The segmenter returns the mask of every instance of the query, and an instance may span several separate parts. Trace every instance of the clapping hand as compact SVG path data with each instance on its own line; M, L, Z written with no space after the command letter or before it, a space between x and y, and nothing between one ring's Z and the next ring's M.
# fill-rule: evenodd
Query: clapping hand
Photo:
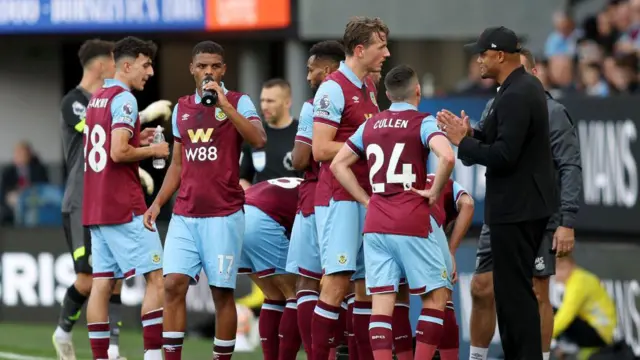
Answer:
M438 124L441 130L443 130L449 140L453 145L458 146L463 138L470 135L472 130L470 125L469 118L463 110L460 117L447 110L443 109L436 116Z

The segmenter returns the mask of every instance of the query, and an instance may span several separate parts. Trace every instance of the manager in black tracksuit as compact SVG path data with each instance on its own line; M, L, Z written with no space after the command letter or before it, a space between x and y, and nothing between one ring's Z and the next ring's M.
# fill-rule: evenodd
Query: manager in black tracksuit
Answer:
M458 147L458 156L486 166L485 222L491 227L491 245L494 264L494 289L499 327L505 358L509 360L541 360L542 356L539 313L537 301L532 288L533 266L549 218L557 209L559 204L550 145L548 114L546 95L541 83L534 76L527 73L521 65L519 53L520 45L514 32L503 27L487 28L480 36L477 42L466 46L472 52L479 55L479 65L483 78L494 78L500 85L500 89L486 117L483 131L472 131L466 116L463 120L444 110L438 114L438 121L452 143Z

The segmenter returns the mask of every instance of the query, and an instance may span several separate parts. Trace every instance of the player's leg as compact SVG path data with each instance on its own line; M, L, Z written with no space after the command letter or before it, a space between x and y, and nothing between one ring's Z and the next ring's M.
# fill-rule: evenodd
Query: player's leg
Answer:
M119 360L125 358L120 357L119 348L119 341L120 329L122 326L122 315L121 310L122 307L121 294L123 283L122 279L118 279L115 284L112 294L109 301L109 310L110 332L110 342L108 351L109 359L112 360Z
M261 289L265 296L265 300L260 313L259 324L259 329L264 360L279 359L283 360L296 359L301 343L297 325L295 291L296 276L291 274L283 274L260 277L255 274L250 274L252 281Z
M452 291L449 291L448 293L444 319L443 332L443 336L439 346L440 358L443 360L455 360L459 359L459 326L457 322L453 300Z
M376 234L369 233L365 235L364 247L366 266L366 286L369 294L373 294L372 313L368 327L370 346L374 360L390 360L394 357L392 352L394 339L392 326L393 320L392 315L394 311L399 282L402 273L401 268L395 258L392 241L394 240L392 235ZM358 352L361 360L363 352ZM361 343L358 343L360 349Z
M345 323L345 335L347 343L348 351L348 355L350 359L359 360L357 343L354 332L353 319L353 314L355 303L355 290L352 290L345 298L347 305L347 309Z
M454 269L452 256L447 238L442 229L437 223L433 217L430 218L432 228L442 230L442 232L434 232L434 235L439 234L438 242L442 256L445 262L447 275L447 303L445 309L443 329L443 334L438 349L441 360L459 360L459 330L452 299L453 285L453 273Z
M307 357L310 358L312 349L312 341L311 334L313 313L318 301L319 295L320 283L319 279L314 279L303 276L299 276L297 280L296 287L297 318L299 331Z
M339 351L341 347L349 338L351 345L350 350L347 350L351 358L357 360L357 348L354 334L353 333L353 310L355 302L355 291L353 286L353 282L350 282L346 297L341 304L336 328L334 330L334 334L329 357L332 359L341 357L345 351ZM326 256L328 241L324 235L324 231L327 217L329 210L329 206L315 206L316 223L318 238L318 245L320 256L320 269L322 269L322 264L326 261L322 256ZM347 302L351 301L350 311ZM315 276L319 279L323 277L317 274ZM309 333L309 339L311 339L311 333ZM321 288L319 280L318 286ZM313 307L314 310L317 302Z
M71 359L75 359L75 353L72 341L71 331L76 322L80 317L81 310L90 293L92 284L92 269L90 265L90 256L91 252L90 243L86 243L90 237L89 230L82 226L81 214L78 210L70 213L63 213L63 225L67 244L74 260L74 269L76 273L76 280L67 290L63 299L57 326L53 336L53 344L59 358L63 360Z
M240 210L233 214L221 217L198 219L197 228L198 237L197 242L205 273L208 279L216 312L216 327L213 348L214 358L218 360L230 360L234 349L237 327L237 313L234 295L238 270L238 261L241 257L245 227L245 213Z
M180 360L182 351L186 326L186 297L189 285L197 281L202 266L198 249L194 238L187 223L192 220L174 214L171 219L165 241L163 266L164 282L163 336L163 349L165 360Z
M254 283L260 287L265 295L265 301L262 306L259 318L259 330L264 360L277 360L279 355L279 332L281 320L284 315L287 299L280 290L274 280L274 276L285 273L286 259L288 248L288 241L285 235L285 229L264 212L254 206L244 205L245 223L244 239L239 269L240 273L251 272ZM294 294L290 294L291 298L295 298Z
M555 275L556 260L555 255L551 252L553 239L553 232L545 232L543 239L538 252L534 266L534 272L533 285L538 303L541 322L541 330L542 342L543 360L548 360L550 356L550 348L553 331L554 316L553 309L549 296L549 292L550 276Z
M260 289L263 293L265 298L263 302L258 320L258 328L263 357L264 360L277 360L279 356L279 339L278 334L281 321L286 305L286 297L274 283L270 277L265 277L261 278L256 274L249 274L251 279Z
M112 293L115 282L114 278L119 278L123 276L122 272L107 242L113 240L113 235L108 231L109 226L95 226L91 227L92 247L92 256L93 274L92 287L87 306L87 323L89 334L90 343L94 360L104 360L108 359L108 350L110 337L108 311L109 299Z
M162 333L164 294L162 271L162 256L163 252L161 243L158 233L147 230L143 225L142 216L134 216L131 222L124 224L109 227L110 237L109 246L120 268L124 273L125 280L136 276L144 276L146 281L145 293L141 307L141 318L143 334L144 360L162 360Z
M297 328L307 354L309 357L311 354L311 321L314 309L317 303L322 273L320 258L320 250L318 242L316 223L316 215L312 214L305 217L299 212L296 217L293 225L287 258L287 272L298 275L296 287Z
M272 276L272 281L284 295L286 299L286 305L280 322L279 333L279 360L295 360L300 349L302 341L298 327L297 317L296 280L297 276L292 274L279 274Z
M361 243L361 233L359 228L358 209L359 204L351 201L339 201L335 203L332 199L324 226L323 237L321 246L323 264L325 272L320 297L314 312L312 323L313 360L327 360L331 348L335 347L333 341L339 321L339 315L342 310L341 305L347 293L352 274L356 271L356 259Z
M440 242L444 240L445 235L440 228L432 228L432 231L427 238L394 235L390 241L394 247L394 258L400 259L403 270L406 275L411 294L421 295L422 301L422 309L416 331L417 339L415 358L420 359L431 359L442 339L445 310L449 291L450 279L448 275L445 257L440 250Z
M496 314L495 301L493 289L493 261L491 253L491 244L489 234L489 226L483 225L482 231L479 240L476 261L476 270L472 278L470 286L471 290L472 306L470 320L470 359L486 360L488 355L488 349L495 332L496 324Z
M373 358L373 354L369 337L369 332L367 331L368 325L371 321L372 298L368 293L368 288L365 282L365 261L363 241L362 236L366 212L366 208L358 203L354 203L355 207L354 211L357 215L358 226L357 233L353 238L359 247L356 259L356 270L352 278L354 282L355 296L354 310L352 319L354 335L357 343L359 358L361 360L368 360ZM400 274L395 280L399 282Z
M409 316L410 310L410 298L409 289L404 273L401 279L392 317L393 317L393 334L395 355L398 360L409 360L413 359L413 330L411 325Z

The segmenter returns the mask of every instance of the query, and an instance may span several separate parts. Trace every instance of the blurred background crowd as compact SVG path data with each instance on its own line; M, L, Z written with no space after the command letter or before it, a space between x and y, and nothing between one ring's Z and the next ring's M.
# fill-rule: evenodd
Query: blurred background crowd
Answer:
M552 18L553 28L542 46L534 50L537 56L540 78L546 88L556 97L577 94L600 97L622 94L636 94L640 90L638 84L639 80L640 28L640 0L608 0L599 11L581 17L577 16L573 6L568 6L553 13ZM471 58L468 78L460 82L451 94L464 96L475 95L487 96L495 91L495 84L490 80L480 80L478 67Z
M609 284L607 288L617 304L619 323L616 337L627 341L640 357L640 265L635 259L640 256L640 219L637 128L640 124L640 0L402 0L403 6L387 0L168 0L125 2L101 0L0 0L0 246L0 333L5 333L2 322L53 323L57 316L57 303L74 278L72 263L65 246L60 213L65 174L61 143L60 104L63 95L77 85L83 73L76 54L82 42L93 37L113 41L130 34L155 41L160 48L154 63L155 76L148 82L144 91L135 93L140 109L161 98L174 102L196 87L188 71L192 47L200 40L214 40L224 46L227 69L224 86L249 94L265 123L269 140L265 149L244 148L242 159L243 187L272 177L293 176L290 153L302 103L314 95L306 82L308 50L317 41L340 38L349 16L380 16L390 28L389 57L381 74L398 64L410 64L421 77L423 97L419 110L432 113L442 108L466 112L477 122L487 101L494 96L497 86L492 80L481 80L476 60L464 52L462 45L475 39L487 26L503 25L515 30L536 58L538 74L546 89L566 106L579 134L582 150L584 200L576 228L578 236L576 260ZM461 328L461 348L468 347L469 283L474 265L477 234L483 218L484 168L457 165L453 177L470 191L476 202L473 228L457 256L460 281L454 298ZM207 289L194 288L188 299L190 319L200 319L213 311ZM136 309L140 302L139 284L125 284L122 302ZM154 169L148 160L140 165L152 176L156 190L146 197L150 203L161 184L165 170ZM171 203L162 210L158 225L162 236L171 213ZM172 143L171 125L160 120L143 126L164 126L166 139ZM0 352L14 346L14 337L0 337ZM378 102L382 110L389 104L381 81ZM252 295L248 280L238 289L238 296ZM261 297L247 299L249 307L259 306ZM37 333L36 327L23 331Z

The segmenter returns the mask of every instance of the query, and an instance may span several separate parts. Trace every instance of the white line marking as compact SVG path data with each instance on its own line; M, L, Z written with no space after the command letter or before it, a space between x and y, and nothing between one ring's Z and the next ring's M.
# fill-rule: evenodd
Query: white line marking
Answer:
M0 359L13 360L54 360L53 358L35 357L31 356L27 356L14 353L4 352L0 352Z

